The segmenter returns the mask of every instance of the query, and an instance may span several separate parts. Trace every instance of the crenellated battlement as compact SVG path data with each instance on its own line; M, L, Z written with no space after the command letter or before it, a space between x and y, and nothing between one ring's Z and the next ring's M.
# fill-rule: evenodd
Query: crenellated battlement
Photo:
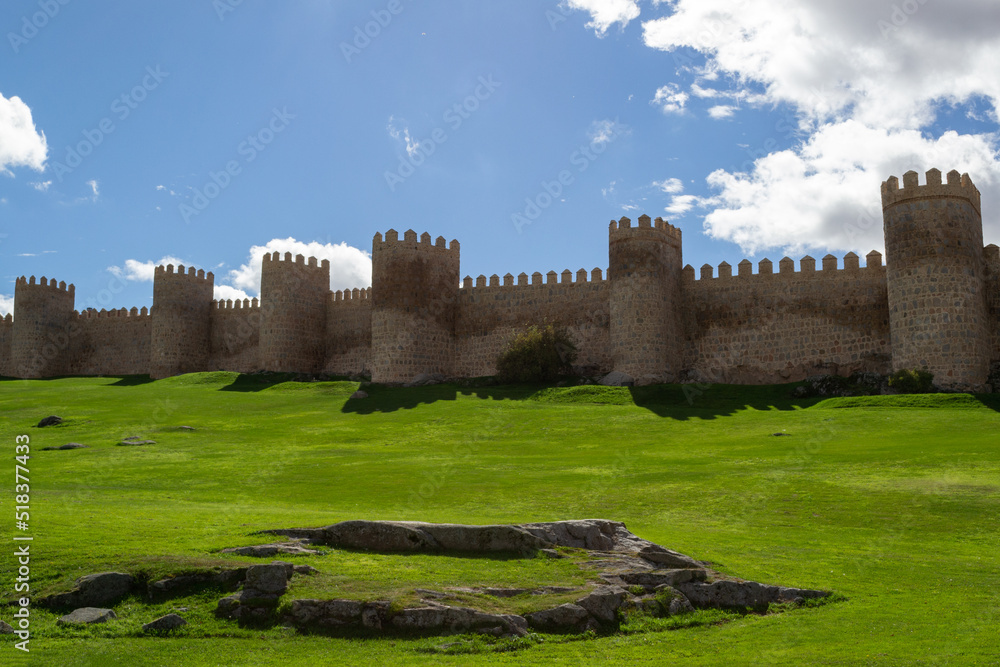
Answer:
M173 280L184 279L202 281L206 281L214 284L214 274L192 266L186 268L183 264L176 267L176 273L174 265L170 264L165 266L161 265L156 267L154 271L154 280L159 279Z
M370 305L371 299L371 288L359 289L361 288L355 288L351 290L338 290L330 293L330 303L335 306Z
M248 311L258 309L260 306L259 299L255 298L251 299L235 300L230 299L224 300L212 300L212 309L215 311Z
M64 282L57 283L55 279L48 280L45 276L41 277L36 285L36 277L33 275L28 278L23 276L16 279L16 287L21 289L36 290L43 288L56 292L63 292L71 296L75 296L75 287L72 283L68 285Z
M568 269L561 272L550 271L545 274L536 271L530 276L522 271L516 278L508 272L502 279L496 273L488 278L484 275L479 276L474 280L470 275L464 278L461 286L462 290L481 289L535 287L539 286L591 284L604 282L603 273L600 268L594 268L590 273L585 269L581 268L574 273Z
M627 238L643 238L664 240L679 247L682 242L682 233L680 229L672 225L660 216L653 221L649 216L645 214L639 217L635 226L629 218L623 216L619 221L611 220L609 227L609 237L611 242Z
M969 201L977 213L981 213L981 195L968 174L960 174L956 169L947 173L947 182L943 184L941 171L935 168L927 171L925 177L926 181L924 185L920 185L918 172L910 170L902 176L902 188L898 177L892 176L881 184L882 204L884 210L901 202L921 199L958 198Z
M286 252L283 257L279 252L276 251L270 254L265 254L262 261L265 266L280 265L280 264L293 265L298 268L303 269L314 269L318 271L325 271L328 275L330 268L330 261L324 258L321 262L314 257L307 258L301 254L295 255L294 258L290 252Z
M685 282L717 280L759 278L791 276L803 277L813 275L818 277L835 279L846 272L861 270L884 270L881 253L874 250L866 255L866 267L860 267L860 257L851 251L844 256L842 265L836 256L829 254L822 258L821 270L817 270L817 263L813 257L806 255L799 260L799 271L795 270L795 261L787 256L778 261L778 272L774 273L774 264L770 259L764 258L758 264L758 271L754 274L752 263L744 258L737 266L737 273L733 275L733 267L727 262L720 263L717 275L712 265L708 264L702 265L697 275L694 267L686 265L681 273Z
M108 310L102 309L99 311L93 308L89 308L81 312L74 311L74 316L83 320L114 318L146 318L151 316L148 307L140 308L134 307L130 309L125 308Z
M405 247L419 251L432 252L460 252L460 243L456 240L452 240L449 246L444 237L440 236L432 242L430 233L425 232L418 237L417 233L412 229L405 231L401 240L396 230L390 229L385 234L384 239L382 233L376 233L373 239L373 252L392 247Z

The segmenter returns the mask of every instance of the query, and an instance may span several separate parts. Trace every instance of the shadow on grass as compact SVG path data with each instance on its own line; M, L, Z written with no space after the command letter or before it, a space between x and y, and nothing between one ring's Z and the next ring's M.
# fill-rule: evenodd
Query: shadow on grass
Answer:
M139 386L155 382L156 381L147 375L134 375L130 376L123 376L117 381L106 386L119 387L130 387Z
M417 388L390 387L381 385L366 386L367 399L348 399L341 411L346 413L369 414L409 409L444 400L453 401L460 395L495 401L518 401L543 404L637 406L665 418L684 420L691 418L708 419L732 415L745 409L790 411L811 407L821 399L790 397L795 384L759 386L725 385L654 385L643 387L607 387L596 385L557 387L538 385L505 385L463 386L444 384Z

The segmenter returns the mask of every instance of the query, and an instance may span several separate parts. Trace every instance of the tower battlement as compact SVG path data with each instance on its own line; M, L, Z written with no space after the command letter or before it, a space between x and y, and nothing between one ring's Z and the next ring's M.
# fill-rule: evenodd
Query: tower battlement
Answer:
M977 213L981 213L981 195L968 174L960 174L956 169L947 173L947 183L942 183L942 172L934 167L926 172L924 185L919 185L919 174L915 171L908 171L903 176L901 189L899 178L892 176L882 183L881 190L883 210L901 202L919 199L938 199L944 197L952 199L966 199L973 207Z
M440 236L432 242L430 233L425 232L418 237L417 233L412 229L405 231L401 240L398 233L395 229L389 229L384 236L380 233L376 233L373 239L373 252L394 247L403 247L419 251L455 253L460 252L460 243L456 240L452 240L449 246L444 237Z
M177 280L186 278L191 280L206 281L214 284L214 274L211 272L206 273L203 269L197 269L193 266L188 267L185 272L185 265L180 265L175 269L174 265L169 264L165 266L161 265L156 267L154 271L154 281L157 279Z
M17 288L22 290L33 291L37 290L40 292L42 288L51 291L65 292L69 297L75 297L75 287L72 283L68 285L64 282L57 283L55 279L48 280L45 276L41 277L36 285L36 278L33 274L30 278L22 276L16 279L15 283Z
M777 277L814 275L820 277L836 279L840 273L861 269L859 255L849 251L844 257L842 267L836 255L828 254L822 258L821 270L817 270L817 260L807 254L799 260L799 271L795 271L795 261L787 256L778 261L778 272L774 273L774 264L770 259L764 258L758 264L758 272L753 274L753 264L744 258L737 266L737 273L733 275L733 267L725 261L719 265L717 275L714 267L709 264L703 264L697 274L695 268L690 265L685 266L682 273L685 282L700 280L753 278L771 276ZM866 255L866 269L883 269L882 254L874 250Z
M318 271L324 271L329 275L330 266L330 262L326 259L319 261L314 257L305 258L303 255L299 254L293 257L290 252L286 252L283 257L276 251L270 254L265 254L262 261L266 265L277 263L293 264L303 269L314 269Z
M672 225L660 216L653 221L648 215L641 215L634 226L629 218L623 216L619 221L611 220L609 227L609 238L611 242L628 238L660 239L668 242L680 248L682 241L682 233L680 229Z

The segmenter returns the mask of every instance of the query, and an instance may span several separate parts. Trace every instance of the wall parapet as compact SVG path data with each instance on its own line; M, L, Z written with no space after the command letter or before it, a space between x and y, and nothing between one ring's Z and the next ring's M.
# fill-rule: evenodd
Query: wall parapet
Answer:
M480 275L474 280L470 275L463 278L461 290L503 289L561 285L576 285L601 283L605 282L601 268L595 268L589 272L582 268L574 272L567 269L559 273L552 271L545 273L535 272L529 277L524 271L518 275L515 282L515 277L508 272L502 279L496 273L488 278L484 275Z
M981 213L981 193L971 180L969 173L961 174L955 169L947 173L947 182L943 184L941 171L935 168L927 171L925 177L925 185L920 185L918 172L910 170L903 175L901 189L899 179L893 175L881 184L882 205L884 209L904 201L920 199L959 198L969 201L977 213Z
M845 255L841 267L838 258L830 253L822 258L821 270L817 270L816 260L807 254L799 260L800 271L795 271L795 261L786 256L780 260L778 273L774 273L774 264L770 259L764 258L758 264L758 273L753 273L753 264L744 258L738 265L738 273L733 275L731 265L727 262L721 262L717 276L712 265L706 264L701 267L699 276L691 265L686 265L682 271L683 280L687 282L721 280L759 279L816 276L831 278L851 272L884 269L882 262L882 254L874 250L866 255L866 267L860 267L860 259L857 254L850 252Z
M330 300L332 304L338 306L342 305L346 306L353 305L370 305L372 287L362 289L360 288L355 288L347 290L338 290L330 293Z
M74 316L80 319L119 318L142 318L151 316L147 307L140 308L134 307L130 309L125 308L108 310L102 309L99 311L94 308L89 308L82 311L74 311Z
M212 310L227 311L246 311L259 309L260 305L258 297L251 299L235 300L230 299L224 300L212 300Z

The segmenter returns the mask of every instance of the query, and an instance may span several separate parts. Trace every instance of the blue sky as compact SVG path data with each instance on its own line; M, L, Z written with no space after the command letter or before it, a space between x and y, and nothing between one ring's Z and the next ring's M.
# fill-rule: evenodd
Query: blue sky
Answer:
M606 267L608 220L662 215L683 229L686 264L729 262L882 249L878 183L912 168L968 171L983 192L987 242L1000 242L1000 169L996 104L1000 96L1000 6L991 0L845 0L841 2L710 0L329 1L136 3L69 0L11 1L0 7L0 314L10 311L16 276L42 275L77 284L77 307L140 307L152 304L152 266L166 259L215 271L218 297L257 296L260 254L275 248L332 259L334 289L369 285L371 239L377 231L410 229L461 241L463 276Z

